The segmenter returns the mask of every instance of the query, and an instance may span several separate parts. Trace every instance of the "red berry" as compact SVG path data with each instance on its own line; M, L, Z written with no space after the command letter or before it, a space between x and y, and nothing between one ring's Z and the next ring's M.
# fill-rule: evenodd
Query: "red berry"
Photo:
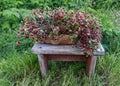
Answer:
M36 41L37 42L41 41L37 38Z
M63 29L61 28L63 27L59 26L59 30Z
M20 46L21 43L18 41L17 44L17 46Z
M29 38L29 36L27 35L25 35L25 38Z
M21 31L21 33L24 33L24 28L22 28Z
M62 15L58 15L58 18L61 19L64 17Z
M34 38L34 34L32 33L30 33L30 35L32 38L33 40Z
M84 17L80 16L80 20L81 19Z
M66 13L64 12L63 10L62 14Z
M27 23L25 23L25 26L28 27L30 25Z
M24 28L22 28L21 31L24 31Z
M35 35L33 33L32 34L31 32L30 35L31 37Z
M35 34L39 32L37 31L39 30L35 29L33 30Z
M84 26L84 23L80 23L81 26Z

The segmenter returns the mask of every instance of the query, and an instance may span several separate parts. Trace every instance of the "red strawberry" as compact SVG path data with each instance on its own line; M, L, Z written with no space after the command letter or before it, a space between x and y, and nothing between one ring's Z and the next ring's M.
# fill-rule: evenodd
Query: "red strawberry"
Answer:
M21 33L24 33L24 28L22 28L21 31Z
M37 42L41 41L37 38L36 41Z
M37 29L34 29L34 32L35 34L39 32L38 31Z
M80 19L83 19L83 16L80 16Z
M20 46L21 43L18 41L17 44L17 46Z
M80 26L84 26L84 23L80 23L79 22Z
M25 35L25 38L29 38L29 36L27 35Z
M34 34L32 33L30 33L30 35L32 38L33 40L34 38Z
M30 35L31 37L35 35L33 33L32 34L31 32Z

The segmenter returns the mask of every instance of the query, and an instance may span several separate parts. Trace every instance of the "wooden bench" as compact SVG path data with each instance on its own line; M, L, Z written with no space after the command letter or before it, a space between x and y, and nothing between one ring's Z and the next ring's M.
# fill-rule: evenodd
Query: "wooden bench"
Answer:
M82 49L75 47L71 45L57 45L43 44L37 43L32 47L32 51L31 49L32 53L39 55L38 56L38 58L40 66L42 76L43 78L46 74L48 70L48 62L49 60L62 61L81 61L86 62L86 74L89 76L93 75L94 73L95 68L96 64L97 56L104 55L105 53L105 52L101 44L100 44L99 48L95 51L94 52L94 56L88 56L87 58L85 54L84 56L84 53Z

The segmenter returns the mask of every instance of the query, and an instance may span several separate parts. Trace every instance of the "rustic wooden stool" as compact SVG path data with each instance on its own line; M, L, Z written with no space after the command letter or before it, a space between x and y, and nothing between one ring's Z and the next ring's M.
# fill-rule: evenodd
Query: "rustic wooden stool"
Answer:
M32 49L32 53L37 54L38 56L38 58L40 66L42 77L44 77L45 76L48 69L48 60L63 61L81 61L86 62L86 74L89 76L93 75L94 73L95 68L96 64L97 56L102 55L106 54L105 53L105 52L101 44L100 45L99 50L98 48L95 52L94 50L94 56L92 56L86 57L84 54L82 49L75 47L74 47L71 45L57 45L43 44L38 43L34 44L34 45Z

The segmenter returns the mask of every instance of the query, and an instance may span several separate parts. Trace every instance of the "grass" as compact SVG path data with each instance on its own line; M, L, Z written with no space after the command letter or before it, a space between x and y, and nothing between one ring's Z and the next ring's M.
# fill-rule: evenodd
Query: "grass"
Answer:
M119 70L120 64L119 65L120 60L120 56L119 56L115 54L111 54L107 53L106 55L102 57L98 57L96 69L94 76L91 78L86 77L85 72L84 74L85 68L85 67L84 63L76 62L54 62L54 60L51 64L51 67L46 77L45 76L45 80L42 80L39 69L39 65L37 59L37 57L28 53L21 55L17 53L11 53L10 55L9 53L9 58L7 60L3 59L0 62L0 73L1 77L0 78L0 85L3 86L22 86L20 85L29 86L57 86L55 85L62 86L107 86L105 85L109 86L120 85L119 78L120 80L120 77L118 77L120 73L120 68Z
M120 23L116 22L115 23L116 16L114 19L113 15L113 11L106 11L104 14L103 11L99 10L98 11L89 9L89 12L93 13L98 17L99 17L102 23L103 27L103 36L102 45L103 43L105 50L106 48L106 55L104 56L98 57L97 62L95 73L93 77L89 78L85 75L85 64L82 62L56 62L52 61L50 65L51 66L49 71L47 75L44 80L42 78L40 74L38 61L36 55L31 54L30 50L32 45L29 41L25 41L23 42L22 46L18 47L16 45L17 38L15 36L15 31L1 32L0 33L1 34L0 37L0 86L119 86L120 84L119 79L120 81L120 37L119 35L120 33L117 33L118 26L116 26Z

